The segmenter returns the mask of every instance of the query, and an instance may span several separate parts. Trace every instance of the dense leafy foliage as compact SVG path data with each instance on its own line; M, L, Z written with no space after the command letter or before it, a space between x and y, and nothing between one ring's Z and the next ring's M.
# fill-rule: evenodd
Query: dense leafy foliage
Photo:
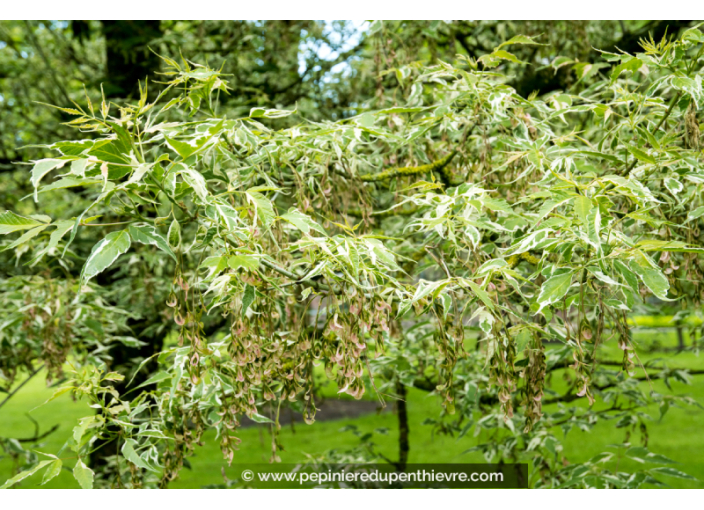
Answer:
M643 40L640 52L602 54L603 60L588 64L557 55L548 63L552 73L569 69L572 83L568 89L524 97L511 86L508 70L524 65L517 55L526 48L542 49L539 40L519 34L481 55L425 65L417 62L386 70L396 78L392 88L379 81L377 108L360 110L339 120L303 120L296 110L256 106L241 116L221 104L231 89L226 73L182 59L163 58L168 84L153 95L144 84L135 102L83 101L60 111L72 117L67 125L91 136L45 145L54 155L31 162L32 198L40 209L49 194L79 192L83 200L35 215L9 210L0 216L1 233L20 235L5 246L32 267L47 263L54 271L32 277L16 276L3 281L0 369L9 387L23 366L31 372L42 362L53 378L70 375L57 391L88 400L96 411L79 422L63 450L76 452L75 477L83 488L99 482L135 487L165 484L176 476L206 430L216 428L224 458L235 461L241 417L273 423L275 461L278 416L265 417L264 404L294 403L312 424L315 419L315 377L319 370L355 399L370 391L379 397L406 385L438 393L442 416L429 421L445 434L494 429L493 440L479 446L487 460L532 462L531 487L605 486L628 487L657 482L656 475L687 476L667 466L634 473L611 471L609 452L580 467L563 463L554 427L589 429L606 415L628 430L645 430L645 405L692 404L688 399L641 390L632 374L639 363L627 316L665 302L694 313L702 299L703 174L698 115L702 100L702 31L693 27L677 39ZM120 344L137 348L154 335L165 339L128 371L116 370L110 347ZM57 454L18 474L8 485L44 468L48 480L62 468ZM90 453L115 440L121 453L91 470ZM649 377L686 380L687 374L662 365L647 367ZM564 370L569 392L561 396L545 386L555 370ZM621 359L599 359L598 346L615 341L623 352ZM663 465L670 460L635 446L625 454ZM162 319L140 332L141 310L154 310ZM371 29L382 45L388 25L373 23ZM557 412L543 413L545 403L563 402ZM75 246L91 241L83 257ZM588 408L568 405L585 398Z

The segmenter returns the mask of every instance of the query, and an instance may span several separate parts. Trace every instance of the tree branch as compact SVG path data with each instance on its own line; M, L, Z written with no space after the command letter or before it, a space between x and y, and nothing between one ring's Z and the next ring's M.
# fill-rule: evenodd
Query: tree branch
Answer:
M8 395L0 404L1 409L7 402L10 399L28 382L45 366L41 365L36 369L16 388L12 391L8 393Z

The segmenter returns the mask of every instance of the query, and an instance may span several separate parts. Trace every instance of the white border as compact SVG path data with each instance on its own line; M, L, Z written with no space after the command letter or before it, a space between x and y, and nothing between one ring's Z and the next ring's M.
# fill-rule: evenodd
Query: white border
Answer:
M680 17L691 19L704 19L704 3L695 1L671 3L652 0L580 0L571 2L563 0L502 0L494 2L484 2L468 0L359 0L333 3L329 0L269 0L265 2L249 2L233 0L202 2L179 0L122 0L118 2L99 2L95 0L28 0L17 2L4 0L0 14L5 19L29 19L41 14L42 19L127 19L134 16L143 19L158 19L166 14L171 19L361 19L497 19L509 15L513 20L533 19L630 19L636 16L649 19Z

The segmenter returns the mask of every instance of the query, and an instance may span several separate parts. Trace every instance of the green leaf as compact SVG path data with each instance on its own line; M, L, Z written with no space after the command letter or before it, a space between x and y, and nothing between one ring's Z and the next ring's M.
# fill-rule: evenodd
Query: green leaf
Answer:
M704 43L704 35L697 27L686 30L682 35L682 39L688 41L702 43Z
M60 168L66 164L69 160L55 159L43 159L34 162L35 164L31 172L31 176L30 181L35 188L34 197L36 203L38 199L37 193L39 183L46 174L55 169Z
M48 185L44 186L37 192L36 191L36 195L54 190L71 188L81 186L85 186L102 183L102 180L94 179L78 179L71 177L65 177L54 182Z
M248 190L246 194L248 201L254 205L257 215L265 227L269 226L272 223L276 216L273 205L269 199L259 192Z
M546 45L537 42L531 37L523 35L517 35L506 41L500 44L495 50L498 50L505 46L517 44L522 45Z
M173 250L177 252L180 250L182 241L180 223L174 218L169 228L167 235L168 243Z
M585 227L588 223L588 216L592 208L592 203L591 199L585 196L581 195L576 197L574 203L574 209L577 216Z
M593 267L589 267L588 269L590 273L594 275L597 279L608 285L618 286L622 285L610 276L603 273L600 269Z
M147 386L168 379L172 377L168 372L160 371L155 374L135 388L139 388Z
M427 296L432 294L433 298L434 298L437 292L448 285L451 282L448 280L443 280L432 282L428 282L424 280L421 280L418 285L415 293L412 299L412 302L415 303L419 301Z
M43 223L34 219L18 215L11 211L4 211L0 216L0 234L5 234L21 230L24 230L34 228L43 224Z
M499 271L504 268L509 264L505 260L501 258L497 258L488 261L482 264L479 268L476 273L477 276L482 276L491 272L495 271Z
M521 61L516 57L516 56L504 50L495 50L492 54L492 55L501 59L508 60L515 63L525 63Z
M700 218L704 213L704 206L695 209L689 213L688 217L687 222Z
M652 473L658 474L662 474L668 476L682 479L693 480L697 480L697 479L688 474L670 467L658 467L648 470Z
M492 333L491 332L493 325L496 321L495 317L488 311L483 307L479 307L471 317L472 320L477 318L481 330L488 335Z
M539 210L536 217L533 221L534 226L538 224L541 221L556 208L568 202L574 198L572 197L566 199L560 200L549 200L545 201ZM582 196L577 198L583 198Z
M54 224L57 228L52 232L47 248L47 252L58 246L58 244L67 231L73 227L75 222L72 220L59 220Z
M251 413L253 414L247 416L251 419L251 420L257 423L275 423L271 419L258 413Z
M28 231L19 238L9 245L0 251L3 251L11 249L23 244L35 237L48 227L50 225L41 225Z
M187 184L194 190L196 194L201 200L205 200L208 196L207 184L202 174L197 171L187 167L182 171L180 173Z
M157 470L151 466L139 456L134 447L138 444L132 439L126 439L121 449L123 456L130 462L136 466L156 473Z
M248 309L255 300L256 292L253 286L247 284L244 291L242 299L242 314L244 317Z
M199 267L208 269L208 275L206 276L205 281L208 281L221 272L227 267L227 258L223 256L218 256L216 257L209 257L204 260Z
M200 148L194 143L183 142L169 137L165 135L164 137L166 141L168 146L178 154L184 160L186 159Z
M683 76L679 76L672 79L672 86L677 89L689 95L698 101L699 97L702 93L701 80L698 81L694 79L687 77Z
M542 242L546 240L551 229L543 228L543 229L533 232L524 237L507 249L507 251L503 254L504 258L513 255L523 253L535 248L537 246Z
M613 69L612 73L610 78L612 83L616 81L622 73L626 71L635 72L639 69L644 65L642 61L637 58L630 58L626 59L624 61Z
M144 164L139 164L135 169L129 179L125 184L125 185L138 183L141 182L144 176L150 169L150 165Z
M591 210L587 216L587 221L586 226L589 244L593 246L598 253L601 253L601 239L600 235L601 225L601 216L599 207L596 207Z
M539 308L538 313L545 307L561 300L567 293L571 285L573 273L575 271L571 270L566 273L554 276L545 281L541 287L538 299Z
M116 140L104 139L96 141L94 146L88 153L89 155L94 156L103 162L112 163L120 165L130 165L130 158L122 151L122 145ZM129 167L125 167L123 175L130 171Z
M55 390L51 397L41 404L32 409L30 412L50 402L69 391L74 389L74 387L72 386L65 386L67 387L62 387Z
M642 150L634 146L628 145L627 148L630 153L636 158L641 161L645 163L652 164L657 164L657 160Z
M82 439L88 429L95 425L96 421L96 416L90 416L79 419L79 424L73 428L73 438L78 446L78 447L82 446Z
M669 190L671 194L676 195L682 191L683 187L682 183L678 180L673 178L665 178L664 183L665 187Z
M503 199L494 199L490 197L485 196L480 199L481 203L488 209L493 211L497 211L509 213L513 213L511 206Z
M75 478L83 489L93 489L94 472L90 468L85 465L80 458L74 467L73 472Z
M487 292L474 282L468 279L465 279L464 282L468 284L474 293L489 309L494 310L494 304L491 300Z
M155 246L167 254L175 261L178 261L174 253L165 239L157 232L155 227L150 225L130 225L129 232L133 241L148 245L153 245Z
M291 223L304 233L308 234L311 229L315 230L325 235L327 235L326 231L317 223L307 215L293 208L281 217L281 218Z
M241 267L256 271L259 266L259 260L257 257L250 255L236 255L229 257L227 262L228 266L233 269L237 269Z
M650 268L645 268L635 263L631 263L630 267L641 279L647 288L659 299L669 301L667 294L670 285L668 279L658 269Z
M251 109L249 117L252 118L264 117L267 118L279 118L288 116L296 113L296 110L287 110L267 109L259 107L256 107Z
M63 466L62 460L58 459L50 462L49 466L46 471L40 485L44 485L54 478L60 474Z
M155 438L161 439L174 440L173 439L165 435L160 431L156 430L151 430L147 429L138 433L137 434L138 437L142 437Z
M132 136L127 129L120 124L115 122L108 121L107 123L117 136L117 141L113 142L118 150L123 154L127 155L135 151L135 149L133 141Z
M32 475L44 467L53 462L52 460L48 460L40 462L32 468L28 470L21 472L5 482L0 488L0 489L6 489L17 483L18 483Z
M696 253L704 252L704 248L692 247L683 242L677 241L649 240L641 240L634 247L644 252L657 251L661 252Z
M90 255L83 268L81 278L84 284L92 278L112 265L118 257L126 252L130 247L131 240L129 235L126 230L109 233L106 237L94 246Z
M484 55L477 60L489 68L495 67L500 64L500 60L508 60L512 62L521 64L525 62L521 62L516 56L504 50L497 49L490 54Z

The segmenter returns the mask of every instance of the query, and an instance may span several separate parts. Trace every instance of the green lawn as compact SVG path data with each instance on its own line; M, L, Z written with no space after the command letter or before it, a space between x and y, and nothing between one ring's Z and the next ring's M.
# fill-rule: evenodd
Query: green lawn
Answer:
M305 459L306 454L317 454L335 448L341 449L357 444L357 438L349 432L339 432L343 426L353 424L365 432L386 426L392 432L387 436L379 436L380 450L391 459L396 457L396 416L392 413L366 415L358 418L316 423L311 426L296 422L294 430L289 426L283 426L281 437L285 450L279 454L283 463L295 462ZM655 420L649 424L650 450L667 456L679 462L677 468L701 480L697 482L661 477L674 488L704 488L704 435L700 432L704 419L704 410L692 406L684 409L672 408L661 423ZM409 463L484 462L480 454L461 454L478 442L470 433L460 440L431 434L430 427L421 425L425 418L437 416L439 407L436 398L413 389L408 396L411 448ZM29 383L0 410L0 437L26 437L35 435L34 424L26 417L26 413L46 400L52 393L39 378ZM38 422L50 426L59 423L60 429L46 439L40 451L54 453L58 451L77 419L91 413L84 403L74 402L66 395L30 413ZM224 464L214 433L205 434L205 443L190 460L193 469L183 469L179 479L170 485L174 488L198 488L204 485L222 483L221 468ZM605 445L623 442L625 431L614 428L614 422L601 422L592 433L572 431L564 442L565 452L570 462L579 463L607 449ZM266 429L248 428L240 430L241 448L235 458L235 463L250 463L267 462L271 454L271 441ZM697 376L691 386L674 383L673 390L679 394L687 394L704 404L704 376ZM673 357L669 364L674 367L704 368L704 360L690 352ZM657 339L663 345L676 345L674 331L651 331L637 336L644 344ZM44 487L49 488L78 488L70 472L65 472ZM11 467L6 459L0 462L0 479L4 480L9 476ZM26 488L34 487L41 481L39 475L22 484ZM239 470L234 466L225 470L230 478L238 478ZM616 359L620 351L609 345L607 351L610 358ZM655 380L654 389L663 393L668 391L663 383ZM641 360L659 357L663 354L643 354ZM657 418L660 412L654 407L650 414Z

